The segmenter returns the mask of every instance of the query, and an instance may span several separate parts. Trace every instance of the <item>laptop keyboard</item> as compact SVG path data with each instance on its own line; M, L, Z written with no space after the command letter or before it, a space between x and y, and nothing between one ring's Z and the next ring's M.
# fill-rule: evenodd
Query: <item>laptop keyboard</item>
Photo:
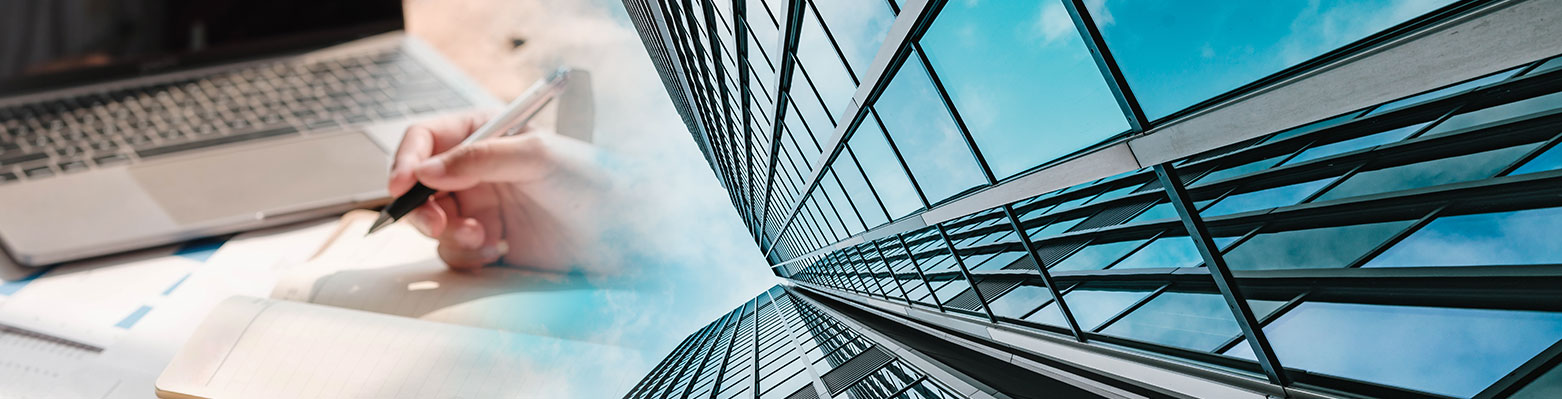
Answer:
M182 80L0 108L0 184L44 178L102 167L129 164L162 156L261 139L305 135L311 132L470 106L469 102L415 61L397 49L382 52L307 62L285 61L222 71Z

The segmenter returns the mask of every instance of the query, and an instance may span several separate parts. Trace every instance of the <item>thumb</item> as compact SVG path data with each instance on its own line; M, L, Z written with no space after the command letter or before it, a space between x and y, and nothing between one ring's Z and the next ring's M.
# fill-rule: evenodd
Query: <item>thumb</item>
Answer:
M414 171L418 181L431 188L443 191L456 191L469 189L481 183L513 182L533 178L547 172L552 166L542 133L531 133L514 136L497 138L464 145L433 157L418 166Z

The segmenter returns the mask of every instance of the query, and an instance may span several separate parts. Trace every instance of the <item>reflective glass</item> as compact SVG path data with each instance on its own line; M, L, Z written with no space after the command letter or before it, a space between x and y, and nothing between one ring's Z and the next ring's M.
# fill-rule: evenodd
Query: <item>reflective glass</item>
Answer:
M862 0L858 1L810 1L816 8L854 72L860 77L864 76L886 37L895 17L893 10L883 1Z
M822 99L829 115L833 118L839 117L852 97L857 86L854 80L845 68L841 59L812 12L804 12L804 23L799 35L796 53L799 63L806 66L809 79Z
M1307 268L1337 268L1346 266L1396 233L1409 226L1414 221L1389 222L1266 233L1259 234L1238 245L1223 256L1232 270L1302 269Z
M1399 141L1418 131L1430 122L1421 123L1370 135L1328 144L1314 146L1305 150L1283 164L1287 165L1300 163L1311 160L1372 147Z
M1164 292L1101 331L1102 333L1180 348L1201 351L1214 351L1242 333L1223 297L1219 294L1205 293ZM1283 301L1249 300L1249 305L1256 318L1261 319L1282 305Z
M806 66L799 64L795 70L795 77L789 90L790 95L788 98L794 107L794 111L799 112L803 122L809 127L814 141L818 148L827 149L830 145L829 141L835 129L835 125L831 117L827 116L823 106L811 87L814 76L803 76L814 72Z
M1287 130L1265 139L1264 143L1268 143L1275 142L1302 135L1344 123L1354 119L1359 115L1363 113L1362 111L1355 111L1320 121L1314 122Z
M921 202L903 167L886 140L883 132L874 118L870 117L863 121L848 141L849 148L858 158L863 170L883 204L891 219L902 217L922 208Z
M1094 288L1077 288L1062 295L1080 328L1086 331L1092 331L1099 325L1150 294L1150 290ZM1047 308L1056 308L1056 302L1052 302L1026 320L1057 326L1067 326L1059 310L1048 311Z
M864 224L856 211L853 203L848 200L833 171L827 171L821 178L820 187L827 195L832 206L843 222L848 233L854 235L865 230Z
M1275 165L1286 156L1281 156L1264 159L1217 170L1198 178L1191 186L1197 186L1209 183L1216 182L1260 171L1265 170Z
M1557 365L1513 394L1509 399L1553 399L1562 397L1562 365Z
M1145 239L1096 244L1092 244L1081 249L1049 268L1052 272L1086 270L1099 270L1104 269L1109 265L1146 241Z
M1174 206L1168 202L1162 202L1155 205L1138 215L1123 224L1130 224L1148 221L1161 220L1173 218L1178 218L1179 216Z
M889 221L887 215L865 179L850 149L845 149L836 159L833 169L850 198L869 228L877 227Z
M906 161L928 201L937 202L976 186L986 183L985 178L946 107L942 103L924 67L913 57L901 67L874 106L884 123L889 136Z
M1471 397L1562 338L1562 314L1530 311L1400 306L1315 302L1304 302L1263 328L1281 363L1287 367L1458 397ZM1251 350L1245 345L1237 345L1226 354L1252 359Z
M1535 158L1530 160L1509 175L1516 175L1562 169L1562 145L1555 145Z
M1052 237L1065 232L1069 229L1083 221L1084 217L1071 219L1054 221L1044 227L1032 229L1028 232L1028 236L1033 240L1040 240Z
M1550 60L1539 66L1535 69L1525 74L1528 76L1540 74L1554 70L1562 69L1562 57L1558 57Z
M1315 201L1321 201L1424 187L1490 178L1540 144L1536 143L1477 153L1358 173L1318 197Z
M1369 262L1364 267L1457 266L1546 264L1562 264L1562 241L1556 238L1557 227L1562 225L1562 207L1518 211L1441 217L1435 219Z
M920 42L931 64L996 178L1001 179L1089 146L1128 129L1127 121L1061 1L956 1L946 3Z
M1145 112L1152 119L1159 118L1277 72L1445 5L1452 1L1371 0L1367 1L1326 0L1310 1L1219 1L1173 2L1145 0L1086 1L1088 8Z
M1536 114L1559 111L1562 107L1562 92L1559 92L1506 104L1459 114L1449 118L1428 131L1424 136L1433 136L1492 123L1505 122L1526 118Z
M1194 267L1201 265L1203 261L1192 239L1187 236L1162 236L1112 266L1112 269L1155 268Z
M1382 105L1370 111L1368 115L1375 115L1417 104L1465 92L1482 86L1501 81L1518 73L1519 67L1469 81L1398 100Z
M1298 203L1336 179L1336 178L1328 178L1318 180L1265 189L1257 191L1227 196L1199 213L1206 217L1224 215L1264 209L1288 206Z
M990 302L989 307L996 316L1012 318L1018 318L1053 298L1045 287L1033 285L1021 285Z

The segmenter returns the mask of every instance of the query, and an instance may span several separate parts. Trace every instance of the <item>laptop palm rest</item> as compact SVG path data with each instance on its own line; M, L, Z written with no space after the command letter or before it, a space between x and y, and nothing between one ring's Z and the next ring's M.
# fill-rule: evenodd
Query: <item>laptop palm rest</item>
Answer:
M368 193L383 189L388 171L388 158L365 134L349 133L322 136L173 161L132 165L130 175L176 224L191 225L237 217L252 217L258 212L279 212L344 203Z

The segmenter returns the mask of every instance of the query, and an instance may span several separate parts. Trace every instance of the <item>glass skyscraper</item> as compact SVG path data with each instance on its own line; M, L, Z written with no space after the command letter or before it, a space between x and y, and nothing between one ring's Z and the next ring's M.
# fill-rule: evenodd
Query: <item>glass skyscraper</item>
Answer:
M1122 397L1562 397L1562 155L1562 0L1430 1L1189 2L1117 0L624 0L674 103L775 273L789 281L691 336L629 397L1029 397L1039 395ZM736 362L750 317L773 324L775 342L791 342L794 367ZM808 350L843 339L887 351L861 362L878 368L852 371L864 388L826 378L871 350Z

